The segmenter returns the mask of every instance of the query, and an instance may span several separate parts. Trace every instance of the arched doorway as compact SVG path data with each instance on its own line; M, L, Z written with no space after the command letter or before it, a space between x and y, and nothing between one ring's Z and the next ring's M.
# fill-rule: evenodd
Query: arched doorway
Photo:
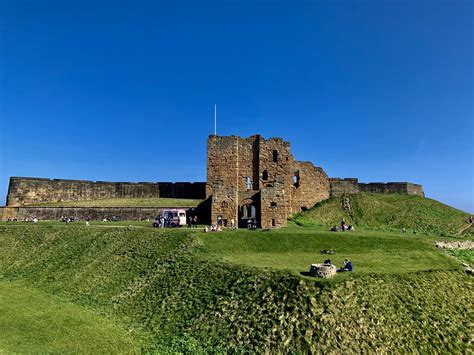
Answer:
M258 225L259 223L259 216L258 216L256 203L251 199L245 199L239 204L238 217L238 227L241 228L247 228L248 222L250 220L256 220Z

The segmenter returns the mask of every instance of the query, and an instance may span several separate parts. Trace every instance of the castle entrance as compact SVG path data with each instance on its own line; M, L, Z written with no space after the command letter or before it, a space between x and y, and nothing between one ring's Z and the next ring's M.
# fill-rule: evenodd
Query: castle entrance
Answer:
M240 203L238 213L238 228L247 228L249 220L256 221L259 227L260 223L259 216L256 203L251 199L245 199Z

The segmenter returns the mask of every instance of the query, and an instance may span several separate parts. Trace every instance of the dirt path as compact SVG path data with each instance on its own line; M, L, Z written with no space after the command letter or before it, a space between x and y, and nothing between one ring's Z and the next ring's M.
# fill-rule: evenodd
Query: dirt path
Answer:
M462 235L470 228L474 225L474 223L470 223L463 227L458 231L458 235Z

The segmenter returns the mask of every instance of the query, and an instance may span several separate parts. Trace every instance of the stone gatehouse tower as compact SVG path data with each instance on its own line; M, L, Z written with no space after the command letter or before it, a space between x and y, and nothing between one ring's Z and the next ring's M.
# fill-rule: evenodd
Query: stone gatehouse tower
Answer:
M295 160L290 150L290 143L278 138L271 138L266 140L259 135L255 135L245 138L234 136L218 136L212 135L208 137L207 152L207 175L206 196L211 199L211 217L214 224L220 215L225 225L229 224L232 217L240 227L244 227L249 219L256 219L258 225L263 228L282 227L287 226L287 218L293 214L311 207L330 196L330 180L322 168L316 167L311 162L300 162Z

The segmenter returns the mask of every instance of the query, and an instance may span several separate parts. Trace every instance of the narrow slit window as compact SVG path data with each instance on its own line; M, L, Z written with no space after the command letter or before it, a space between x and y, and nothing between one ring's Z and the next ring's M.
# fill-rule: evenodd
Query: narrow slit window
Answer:
M272 227L275 227L276 226L275 219L272 219Z
M277 207L277 203L275 202L271 202L270 206L273 207Z
M250 177L246 177L246 190L249 191L250 191L251 187L251 181Z
M273 150L273 155L272 153L273 157L273 162L278 162L278 152L277 150Z
M268 171L266 170L264 170L262 174L262 180L268 180Z

